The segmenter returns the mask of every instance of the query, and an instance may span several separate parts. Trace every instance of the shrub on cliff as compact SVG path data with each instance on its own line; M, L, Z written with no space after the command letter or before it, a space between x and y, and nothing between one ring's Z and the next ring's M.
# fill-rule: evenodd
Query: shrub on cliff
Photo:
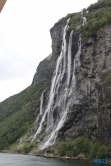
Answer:
M78 149L80 154L81 153L82 153L86 155L89 153L91 146L91 141L89 139L82 136L83 137L79 137L74 140L74 144Z
M111 6L111 0L98 0L98 2L94 4L91 4L88 8L89 12L91 12L100 8L108 7Z
M66 152L66 148L67 144L68 143L62 142L59 147L58 150L59 155L61 156L65 156Z
M94 145L93 143L91 148L90 151L88 158L92 159L93 158L106 158L108 154L107 152L107 148L103 145L101 145L97 142L94 143Z
M79 155L80 154L84 154L86 158L87 157L88 159L99 158L104 158L108 156L108 151L106 147L107 146L101 145L97 142L94 142L91 140L82 136L83 137L79 137L74 140L70 142L64 142L60 143L59 147L58 148L58 154L61 156L75 157Z
M92 37L96 35L99 30L105 26L106 25L107 25L111 23L111 7L106 7L108 8L101 8L97 10L95 10L95 11L88 14L87 14L86 18L87 16L87 23L83 26L81 26L82 41L85 42L86 42L89 37Z
M74 157L75 157L79 154L79 150L78 149L75 145L72 151Z
M35 147L33 146L37 146L33 143L25 143L22 147L18 149L18 153L22 153L27 154Z
M74 157L78 155L80 153L82 153L86 155L87 156L89 152L91 147L91 143L89 139L84 137L79 137L74 140L70 142L63 142L59 145L58 152L60 156L68 156L72 157L72 156Z

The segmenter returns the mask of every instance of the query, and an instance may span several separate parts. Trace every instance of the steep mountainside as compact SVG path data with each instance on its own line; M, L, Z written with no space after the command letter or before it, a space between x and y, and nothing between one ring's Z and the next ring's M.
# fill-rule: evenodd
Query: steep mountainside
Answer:
M40 96L42 92L49 88L51 79L51 70L47 76L47 72L48 68L44 68L43 65L43 64L47 63L46 64L50 61L49 57L42 61L38 67L39 68L40 68L41 73L41 77L44 79L39 79L34 87L32 86L30 86L18 94L11 97L7 99L0 103L0 149L2 149L6 148L11 144L13 143L26 133L28 132L28 135L30 135L30 131L33 123L35 121L36 117L38 114L38 110L40 103ZM31 84L34 84L34 80L33 83ZM44 80L45 78L45 82Z
M31 86L19 94L8 99L0 104L0 140L1 138L0 148L3 149L16 141L16 148L21 152L25 143L38 145L38 150L43 150L48 147L59 143L63 141L67 142L73 140L79 136L83 136L107 146L111 144L111 85L110 87L111 79L111 18L111 0L98 0L98 2L83 10L82 12L70 14L58 21L50 31L52 40L52 54L40 63L34 76Z

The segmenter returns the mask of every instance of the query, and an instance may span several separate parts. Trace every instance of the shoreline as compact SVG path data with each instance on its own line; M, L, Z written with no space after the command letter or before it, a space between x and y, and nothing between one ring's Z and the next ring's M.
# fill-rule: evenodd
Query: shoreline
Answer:
M44 155L42 154L41 156L40 154L36 155L36 156L38 156L38 157L45 157L45 158L55 158L55 159L60 159L60 160L73 160L73 161L89 162L89 163L94 163L92 158L92 160L90 160L84 157L82 158L82 157L67 157L68 156L60 157L60 156L53 156L53 155ZM103 163L103 164L111 164L111 158L110 159L108 159L108 163ZM97 163L97 164L100 164L100 163ZM35 155L34 155L35 156Z
M69 157L65 156L63 157L51 155L45 154L38 154L24 153L11 152L3 150L0 150L0 153L15 154L27 155L32 156L38 157L51 158L62 160L67 160L78 161L85 162L94 163L93 161L93 160L94 159L90 160L84 157ZM108 163L102 163L105 164L110 164L111 166L111 158L108 158ZM97 164L99 163L95 163L96 164Z
M36 156L48 158L53 158L67 160L74 160L78 161L76 160L83 161L90 161L86 158L82 158L74 157L69 157L65 156L63 157L50 155L36 155Z

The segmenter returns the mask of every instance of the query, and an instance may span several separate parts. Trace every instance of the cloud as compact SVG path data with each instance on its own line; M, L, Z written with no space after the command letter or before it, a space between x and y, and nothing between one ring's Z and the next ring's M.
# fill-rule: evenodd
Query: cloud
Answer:
M20 92L26 88L27 86L26 87L26 82L27 82L31 81L29 79L29 77L26 77L23 79L19 77L17 78L15 78L3 81L1 82L0 80L0 102L9 97L10 96L14 95Z
M51 41L49 29L61 18L65 16L69 13L77 12L86 7L90 4L97 0L79 0L75 2L74 0L46 0L48 1L42 0L7 0L7 1L0 15L0 93L0 101L24 89L32 83L33 76L40 61L47 57L51 52Z

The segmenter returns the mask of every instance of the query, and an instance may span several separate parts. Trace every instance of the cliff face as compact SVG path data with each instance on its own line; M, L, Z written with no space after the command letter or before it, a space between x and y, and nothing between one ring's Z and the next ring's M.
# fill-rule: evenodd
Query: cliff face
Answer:
M81 45L81 35L79 30L71 31L71 33L67 35L66 33L68 26L68 20L63 20L58 23L51 29L52 47L52 55L50 61L44 63L38 67L37 72L33 80L32 85L36 84L37 80L39 80L39 74L42 80L41 71L43 72L43 67L46 71L47 68L47 74L53 73L50 89L43 94L41 100L40 108L38 112L38 116L35 124L33 128L32 141L36 141L39 142L39 148L42 149L54 144L59 141L66 141L77 137L83 135L107 145L111 143L111 91L110 83L111 81L111 36L110 38L111 30L111 26L106 26L100 30L98 34L92 38L89 39L87 43ZM47 98L47 102L43 101Z
M111 142L111 138L110 140L111 134L111 89L110 85L111 77L111 39L110 35L111 31L111 26L109 25L102 29L96 37L92 39L90 37L89 42L84 45L82 45L80 63L81 61L80 72L76 74L77 79L77 83L78 95L79 104L74 106L68 116L64 126L61 130L60 132L61 138L64 134L64 138L67 140L71 137L73 138L82 135L88 136L90 138L98 141L104 144L110 144Z
M36 143L38 145L38 149L43 150L50 146L63 141L70 141L79 136L85 136L102 144L109 145L111 144L111 17L111 0L99 0L96 4L90 5L87 9L82 12L70 14L62 19L51 28L50 32L52 40L52 53L40 63L34 76L31 86L30 86L18 94L11 97L0 103L0 149L12 148L12 151L22 153L29 153L34 148L36 153L37 151ZM9 145L16 143L12 147Z
M51 66L53 66L52 59L52 55L51 53L48 57L41 62L40 62L39 66L38 66L35 74L32 82L32 86L34 86L38 83L46 80L47 79L47 75L48 77L50 73L51 75L53 71L53 67Z

